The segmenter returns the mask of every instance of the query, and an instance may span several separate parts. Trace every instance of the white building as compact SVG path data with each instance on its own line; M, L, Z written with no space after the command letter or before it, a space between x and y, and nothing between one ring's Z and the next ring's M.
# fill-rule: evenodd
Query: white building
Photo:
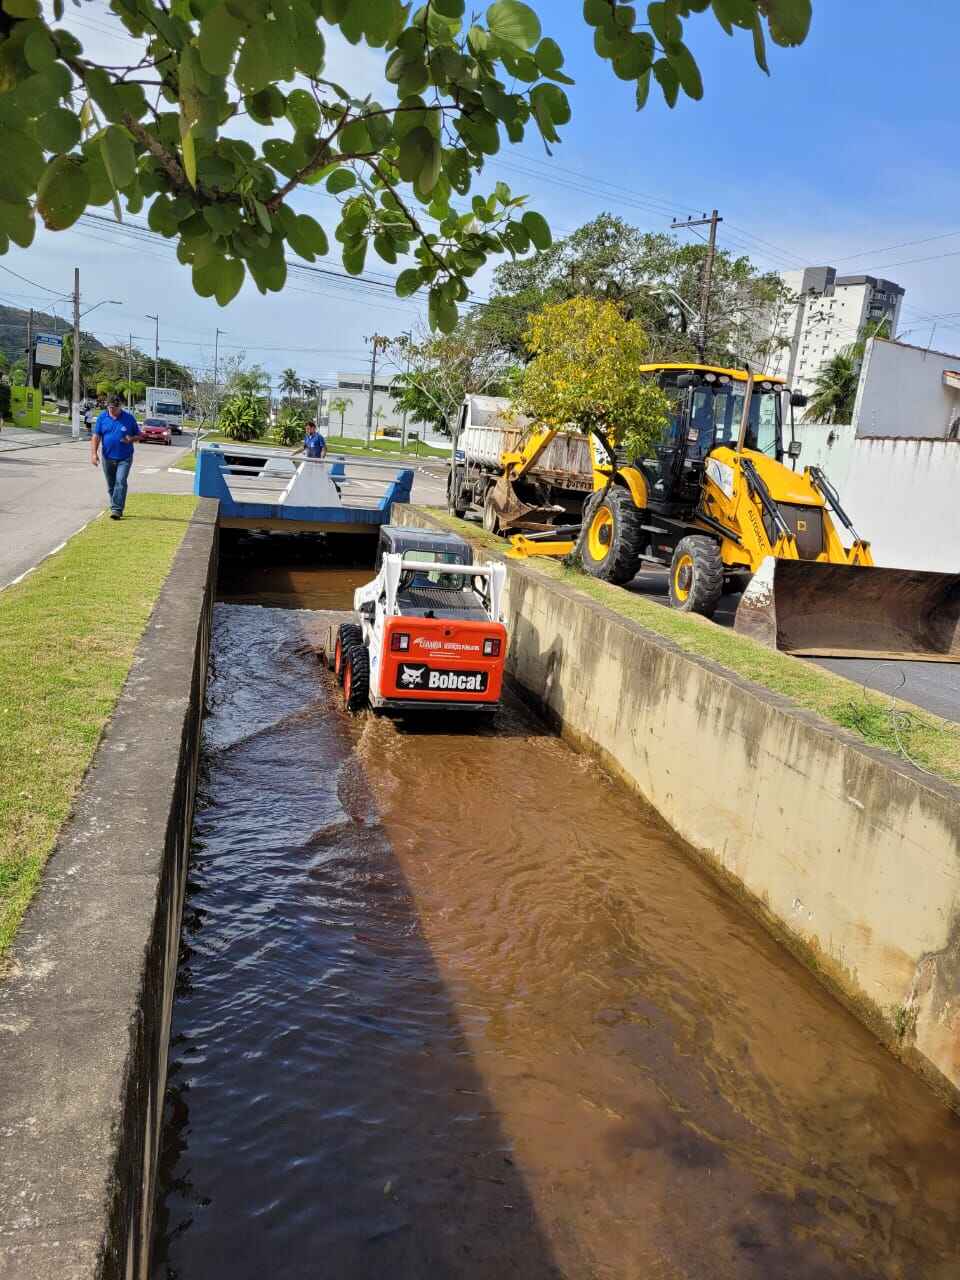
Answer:
M337 386L325 388L324 397L324 415L328 420L328 429L331 434L341 434L341 413L333 406L339 398L349 402L343 414L343 435L350 437L365 437L366 433L370 382L369 373L337 373ZM394 375L382 375L378 372L374 381L373 410L371 436L389 427L399 431L402 423L402 411L397 409L390 394L390 389Z
M785 377L791 388L809 395L820 367L858 339L866 326L887 320L891 335L897 332L904 289L891 281L866 275L839 276L834 268L823 266L782 273L782 278L793 299L774 316L773 330L783 343L782 349L770 359L766 372Z
M866 345L852 422L858 437L898 437L957 441L960 437L960 356L904 343L872 339Z

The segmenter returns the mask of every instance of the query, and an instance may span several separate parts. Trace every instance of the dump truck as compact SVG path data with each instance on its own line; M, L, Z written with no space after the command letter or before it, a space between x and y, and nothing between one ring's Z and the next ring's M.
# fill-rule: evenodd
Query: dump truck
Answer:
M513 411L507 397L467 395L461 408L455 435L447 490L448 510L461 518L469 511L481 512L484 528L493 533L543 530L580 520L584 503L594 488L589 440L581 433L541 427Z
M566 554L578 547L585 571L611 583L627 583L643 566L661 566L669 573L669 602L675 609L711 617L724 593L742 591L734 628L768 645L797 655L895 658L960 662L960 575L875 567L869 543L859 535L824 472L815 465L796 471L801 448L793 433L793 409L806 402L776 378L755 378L751 370L677 363L649 365L644 370L667 394L671 410L662 436L649 457L631 457L603 434L592 437L593 485L577 538L557 539L549 534L514 537L512 555Z

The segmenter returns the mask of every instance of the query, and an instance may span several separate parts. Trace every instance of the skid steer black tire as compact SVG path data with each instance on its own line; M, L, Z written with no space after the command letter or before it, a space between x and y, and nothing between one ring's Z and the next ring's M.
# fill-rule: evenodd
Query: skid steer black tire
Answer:
M344 677L344 666L346 655L352 647L362 642L362 631L359 625L349 623L339 625L335 644L333 669L338 681L342 686Z
M671 606L679 611L695 613L711 618L723 593L724 570L719 545L709 536L691 535L681 539L675 549L670 568L669 597Z
M357 643L346 654L344 665L344 696L347 710L356 714L369 706L369 655L365 646Z
M639 559L644 543L644 533L641 527L641 513L634 503L629 490L613 485L604 497L594 496L586 505L583 518L584 528L580 551L583 567L590 575L611 583L623 584L632 580L639 568Z

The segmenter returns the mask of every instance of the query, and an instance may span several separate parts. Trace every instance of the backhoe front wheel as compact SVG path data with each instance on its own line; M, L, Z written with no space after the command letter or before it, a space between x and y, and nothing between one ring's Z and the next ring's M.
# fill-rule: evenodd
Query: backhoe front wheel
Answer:
M610 488L601 498L598 494L586 504L583 517L584 529L581 548L581 559L585 570L593 576L612 583L622 584L630 581L637 573L644 539L640 513L627 489L616 486Z
M669 598L671 606L679 611L697 613L710 618L715 611L723 590L724 569L718 544L710 537L693 535L680 540L674 552L670 568Z

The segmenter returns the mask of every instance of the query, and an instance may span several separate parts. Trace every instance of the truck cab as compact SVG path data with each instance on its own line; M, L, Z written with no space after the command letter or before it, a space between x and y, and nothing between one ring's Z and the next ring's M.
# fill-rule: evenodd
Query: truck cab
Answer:
M502 610L506 567L497 563L476 563L469 543L452 533L387 525L381 528L376 557L376 578L355 592L356 621L340 625L334 649L333 667L343 686L346 703L351 712L371 708L395 712L419 710L492 710L501 697L507 637Z

